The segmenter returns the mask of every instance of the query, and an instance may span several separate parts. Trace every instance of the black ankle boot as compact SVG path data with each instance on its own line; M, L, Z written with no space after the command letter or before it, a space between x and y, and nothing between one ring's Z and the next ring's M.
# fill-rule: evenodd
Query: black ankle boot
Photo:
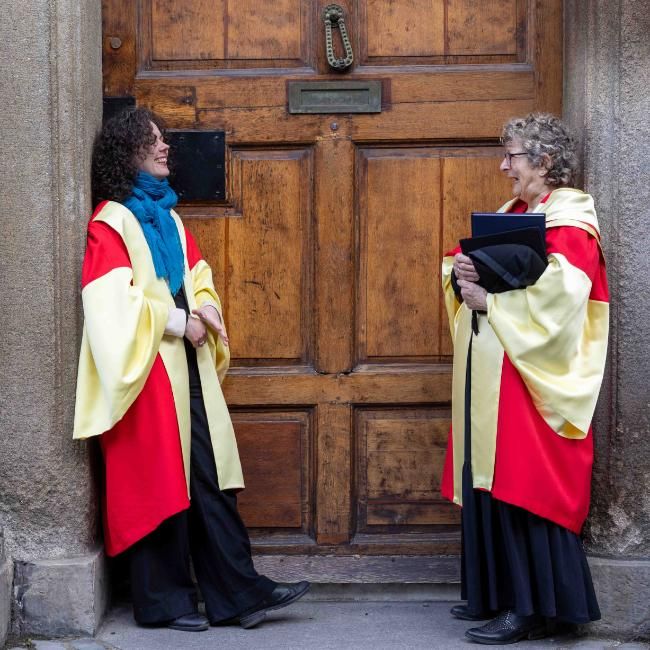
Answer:
M546 627L543 617L537 615L525 616L520 616L512 610L506 610L485 625L467 630L465 634L470 639L478 643L494 645L514 643L523 639L540 639L547 636Z

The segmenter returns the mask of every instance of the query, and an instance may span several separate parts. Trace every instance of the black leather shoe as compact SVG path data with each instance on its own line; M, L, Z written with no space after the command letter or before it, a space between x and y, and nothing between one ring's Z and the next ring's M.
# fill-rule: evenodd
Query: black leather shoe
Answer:
M525 616L520 616L511 610L506 610L485 625L467 630L465 634L471 640L481 644L496 645L510 644L525 639L540 639L547 636L546 626L543 618L537 615Z
M494 612L485 612L477 614L471 613L468 609L467 605L459 604L452 607L450 610L452 616L458 619L472 621L490 620L497 614Z
M223 627L237 625L239 625L240 621L239 616L229 618L218 621L210 621L210 626Z
M269 596L252 608L240 615L240 623L241 627L248 629L257 625L264 620L267 612L282 608L294 602L303 596L310 589L310 583L306 581L288 584L279 582Z
M167 623L167 627L174 630L185 631L198 632L207 630L209 627L209 622L204 616L198 613L191 613L179 617Z

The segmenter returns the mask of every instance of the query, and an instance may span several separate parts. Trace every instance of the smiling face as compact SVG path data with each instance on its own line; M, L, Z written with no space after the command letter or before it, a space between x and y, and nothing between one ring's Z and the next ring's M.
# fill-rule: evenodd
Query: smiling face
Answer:
M513 155L509 162L505 156L499 168L513 183L512 190L514 195L527 203L530 209L537 205L541 200L551 189L546 183L546 177L547 171L545 167L535 167L531 165L527 155ZM507 154L519 154L525 151L520 139L515 138L504 146Z
M170 172L168 166L168 156L169 146L165 143L158 127L152 122L150 122L153 135L155 139L154 143L144 149L143 156L138 161L138 169L149 174L158 179L166 178Z

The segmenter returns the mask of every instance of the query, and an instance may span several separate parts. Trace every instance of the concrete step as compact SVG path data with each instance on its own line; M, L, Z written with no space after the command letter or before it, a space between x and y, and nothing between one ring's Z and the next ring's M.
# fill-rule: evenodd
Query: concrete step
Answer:
M94 639L30 640L35 650L199 650L223 648L230 650L415 650L470 648L478 646L464 639L464 631L475 624L451 618L448 608L455 603L438 600L384 600L382 593L379 600L352 598L345 602L328 600L326 593L319 596L317 588L314 594L289 607L269 614L267 620L256 628L247 631L238 626L216 627L202 633L183 633L162 628L154 629L138 627L133 621L130 606L125 604L114 607L109 613L98 635ZM558 648L592 650L615 648L623 650L650 649L650 644L592 637L585 633L559 636L537 641L526 641L508 647L522 646L528 650Z

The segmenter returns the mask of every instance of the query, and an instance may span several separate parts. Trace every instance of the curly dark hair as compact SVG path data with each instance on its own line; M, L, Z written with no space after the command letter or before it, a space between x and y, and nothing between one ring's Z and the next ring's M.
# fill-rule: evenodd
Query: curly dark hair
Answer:
M152 121L164 136L164 121L147 108L136 108L130 107L108 119L95 139L92 154L91 179L93 199L96 204L104 200L110 200L121 202L130 195L138 169L139 160L144 159L146 149L156 142L151 126Z
M545 181L548 186L568 186L573 183L578 165L577 152L577 142L566 125L554 115L543 113L531 113L525 117L511 119L504 126L501 138L502 144L506 145L514 140L518 140L527 154L528 161L534 167L542 167L545 153L551 161Z

